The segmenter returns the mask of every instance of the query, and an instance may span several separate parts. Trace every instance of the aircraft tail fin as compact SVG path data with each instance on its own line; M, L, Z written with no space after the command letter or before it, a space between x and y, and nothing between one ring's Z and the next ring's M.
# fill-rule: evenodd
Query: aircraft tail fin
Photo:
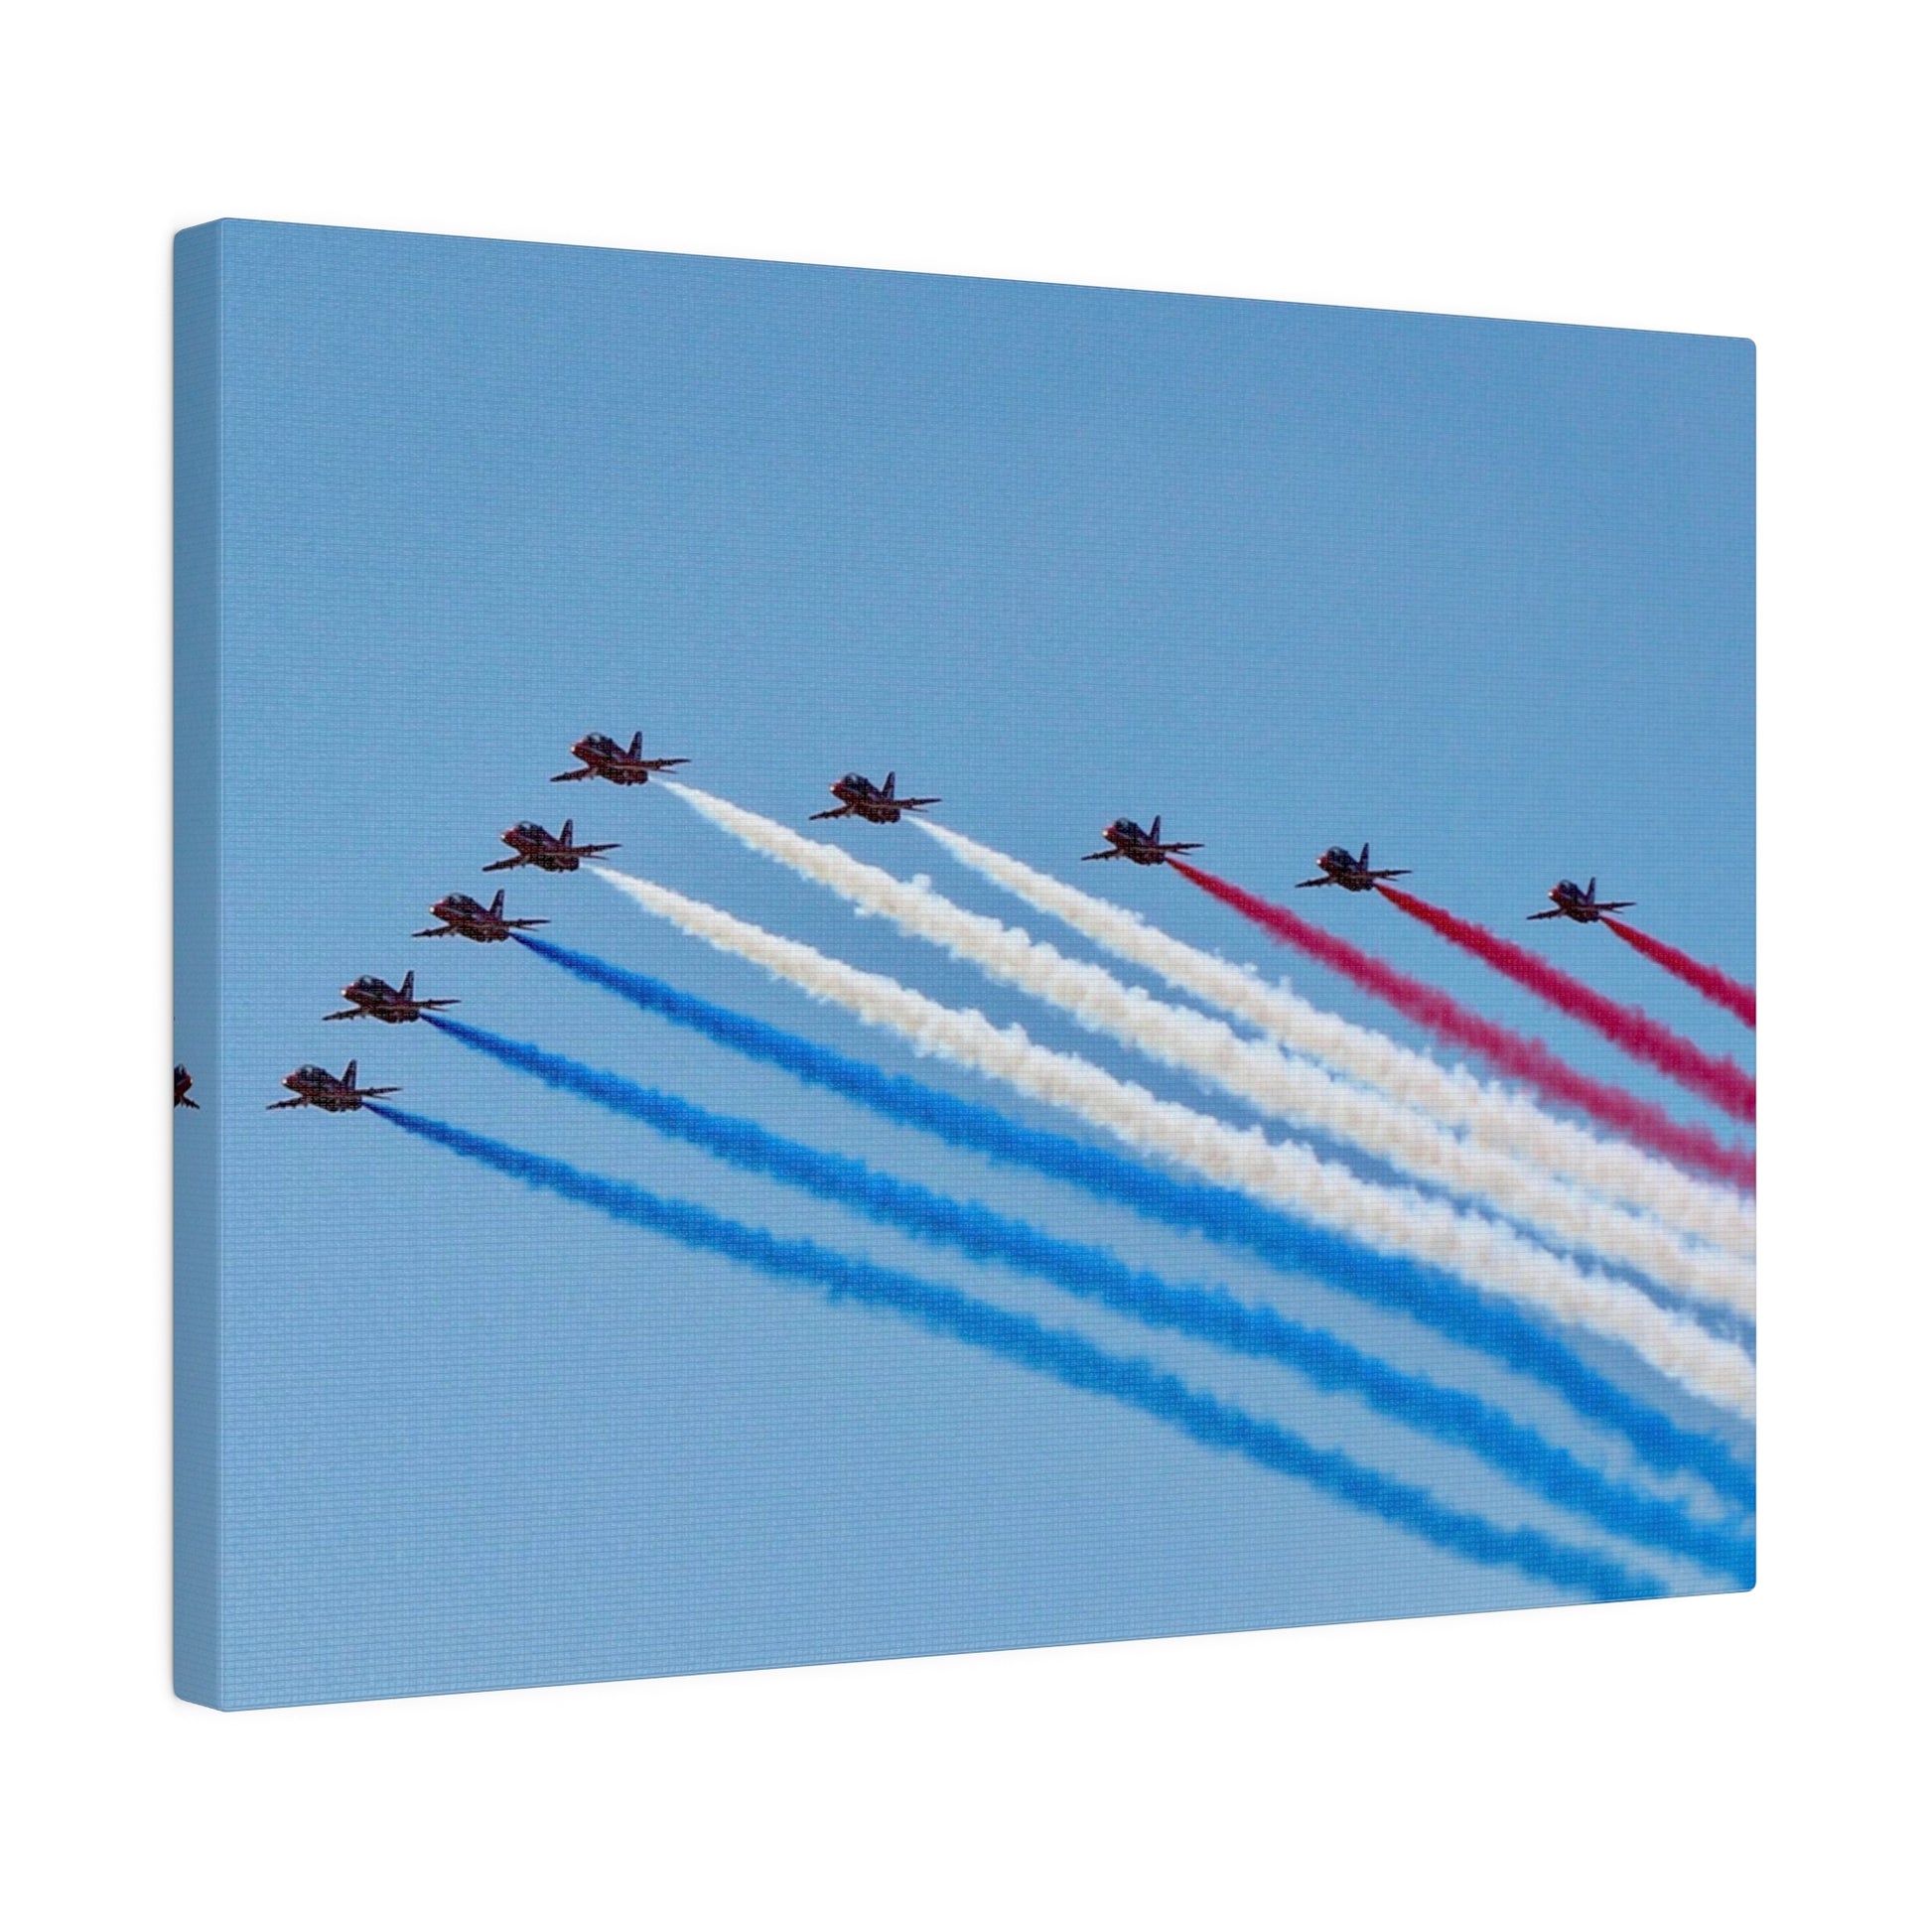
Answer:
M896 771L890 771L883 787L883 796L890 798L895 795L896 783Z
M1369 870L1370 860L1370 844L1365 842L1360 854L1359 865L1363 871Z
M574 820L567 818L564 823L560 837L560 842L567 847L572 842L574 827Z
M1162 816L1158 814L1153 819L1149 835L1150 841L1158 844L1161 838Z
M502 915L505 894L504 889L498 888L489 909L492 917L498 917Z
M344 1084L350 1089L355 1086L357 1071L357 1062L354 1058L347 1063L344 1077Z
M634 734L629 748L628 757L635 759L641 756L642 742L642 734L640 729Z
M1588 882L1586 894L1586 902L1594 903L1596 897L1596 880L1593 875Z
M406 972L400 991L400 998L406 1001L413 997L413 968Z

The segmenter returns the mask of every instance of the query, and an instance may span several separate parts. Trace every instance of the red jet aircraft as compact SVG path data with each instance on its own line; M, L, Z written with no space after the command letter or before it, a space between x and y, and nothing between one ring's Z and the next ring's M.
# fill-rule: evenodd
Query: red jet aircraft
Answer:
M1139 866L1164 865L1171 854L1199 850L1199 843L1172 842L1164 844L1161 840L1162 819L1157 814L1150 829L1145 831L1132 819L1117 819L1105 828L1102 835L1111 849L1082 856L1083 861L1126 859Z
M451 1007L461 1002L454 999L415 999L413 995L413 969L407 973L400 989L394 989L378 977L363 975L342 990L342 996L352 1004L347 1010L324 1016L326 1021L339 1021L369 1017L387 1024L414 1022L425 1012Z
M1331 846L1315 860L1322 873L1317 878L1297 882L1298 888L1337 885L1347 891L1357 893L1370 891L1379 880L1408 875L1410 869L1370 869L1370 846L1365 843L1358 858L1342 846Z
M189 1097L193 1082L192 1076L184 1065L176 1064L174 1071L174 1106L185 1106L199 1111L199 1104Z
M1551 909L1526 916L1531 920L1548 919L1563 916L1581 923L1596 922L1602 914L1629 908L1635 901L1597 901L1596 897L1596 879L1591 877L1587 891L1579 889L1574 881L1562 880L1546 896L1555 902Z
M531 821L521 821L501 835L501 842L512 847L513 857L485 866L483 870L488 873L532 865L548 872L576 872L582 859L621 848L616 843L573 845L574 821L566 819L561 835L553 835L542 826Z
M506 919L503 915L504 891L499 888L490 906L486 908L466 894L451 894L432 905L432 915L444 923L417 932L413 936L423 937L456 935L486 943L506 940L513 931L539 926L550 921L539 918Z
M903 798L896 796L896 772L890 772L883 787L876 787L860 773L847 773L830 786L831 793L841 801L837 808L811 815L813 821L857 816L879 824L897 823L903 812L921 809L943 801L937 797Z
M312 1106L334 1113L359 1110L367 1100L400 1091L400 1087L388 1086L359 1089L356 1085L357 1063L351 1059L341 1079L319 1066L306 1064L283 1078L282 1084L292 1090L293 1098L269 1104L267 1110Z
M642 735L640 731L634 735L627 753L605 734L589 734L572 746L572 755L581 760L584 768L553 775L552 782L559 782L601 777L620 785L647 784L651 772L665 770L691 761L684 758L647 759L642 757Z

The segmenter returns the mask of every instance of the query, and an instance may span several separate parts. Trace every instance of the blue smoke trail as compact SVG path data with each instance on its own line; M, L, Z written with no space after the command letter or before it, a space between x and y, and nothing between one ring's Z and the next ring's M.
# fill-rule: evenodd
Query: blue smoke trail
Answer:
M1754 1508L1755 1476L1719 1440L1688 1429L1634 1400L1526 1315L1474 1294L1452 1276L1422 1263L1391 1259L1211 1184L1183 1181L1063 1135L1025 1127L990 1109L848 1057L763 1023L685 994L668 984L521 932L511 936L537 955L656 1016L703 1034L717 1042L958 1147L1033 1169L1168 1225L1244 1247L1279 1269L1311 1275L1372 1306L1397 1311L1547 1384L1587 1418L1619 1432L1652 1467L1666 1473L1690 1470L1727 1501Z
M742 1170L767 1174L916 1237L1038 1275L1061 1289L1156 1326L1175 1329L1230 1351L1284 1362L1326 1391L1347 1390L1392 1419L1475 1453L1557 1505L1587 1516L1614 1533L1689 1558L1749 1587L1754 1579L1754 1545L1726 1530L1698 1522L1675 1505L1608 1479L1478 1398L1394 1369L1328 1334L1215 1289L1173 1285L1096 1247L1062 1241L1028 1224L881 1173L856 1158L831 1155L545 1050L438 1015L424 1016L435 1029L496 1060L724 1159Z
M1148 1414L1210 1448L1233 1451L1476 1563L1509 1566L1599 1601L1668 1594L1662 1581L1525 1526L1508 1531L1478 1516L1449 1508L1426 1490L1383 1475L1336 1451L1319 1449L1287 1430L1232 1407L1136 1358L1115 1355L1078 1336L943 1287L800 1240L786 1240L709 1212L379 1102L365 1108L402 1129L497 1171L627 1223L761 1270L777 1279L812 1284L828 1297L892 1310L939 1333Z

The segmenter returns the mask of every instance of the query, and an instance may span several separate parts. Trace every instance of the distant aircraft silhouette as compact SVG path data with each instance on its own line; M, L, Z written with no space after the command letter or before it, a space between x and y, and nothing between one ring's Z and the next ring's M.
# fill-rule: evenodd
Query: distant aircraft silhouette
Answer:
M1139 866L1164 865L1170 855L1201 849L1198 842L1161 842L1162 818L1157 814L1150 829L1144 831L1135 821L1125 818L1117 819L1104 828L1102 835L1110 849L1081 856L1083 862L1112 860L1124 858Z
M874 786L870 780L858 773L847 773L829 787L841 803L837 808L810 815L814 821L855 816L880 824L897 823L903 812L918 810L943 801L937 797L903 798L896 796L896 772L890 772L882 788Z
M1580 923L1594 923L1605 913L1630 908L1636 901L1597 901L1596 897L1596 880L1592 876L1586 891L1570 880L1562 880L1546 895L1554 901L1553 908L1526 916L1531 920L1566 917Z
M284 1077L282 1084L292 1090L292 1098L269 1104L267 1111L309 1106L334 1113L359 1110L367 1100L400 1091L400 1087L388 1086L360 1089L356 1086L357 1062L351 1059L340 1079L317 1065L305 1065Z
M1339 845L1331 846L1316 859L1321 875L1297 883L1298 889L1333 885L1354 893L1369 891L1380 880L1408 875L1409 869L1370 869L1370 846L1365 842L1358 857Z
M552 834L534 821L521 821L501 835L501 841L512 848L513 857L484 866L483 871L490 873L531 865L548 872L576 872L583 859L621 848L616 843L573 845L574 820L566 819L561 834Z
M451 894L432 905L432 915L444 923L418 932L412 936L424 937L456 935L486 943L507 940L513 930L527 929L551 922L541 918L506 919L503 915L504 891L499 888L490 906L486 908L469 895Z
M369 1017L390 1025L415 1021L426 1011L445 1009L461 1002L449 998L416 1000L413 995L413 973L407 973L400 989L392 988L377 976L363 975L342 989L342 996L352 1004L347 1010L324 1016L326 1022Z
M683 758L647 759L642 757L642 735L641 730L634 735L627 752L606 734L589 734L572 745L572 754L585 767L553 775L552 782L572 781L600 777L620 785L646 784L652 772L665 770L691 761Z

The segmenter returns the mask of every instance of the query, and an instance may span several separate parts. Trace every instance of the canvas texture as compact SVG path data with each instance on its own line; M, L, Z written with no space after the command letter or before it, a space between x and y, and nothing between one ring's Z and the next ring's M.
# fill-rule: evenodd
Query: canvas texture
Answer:
M1727 339L224 220L178 236L176 291L176 1684L184 1698L230 1709L1737 1590L1755 1578L1754 350Z

